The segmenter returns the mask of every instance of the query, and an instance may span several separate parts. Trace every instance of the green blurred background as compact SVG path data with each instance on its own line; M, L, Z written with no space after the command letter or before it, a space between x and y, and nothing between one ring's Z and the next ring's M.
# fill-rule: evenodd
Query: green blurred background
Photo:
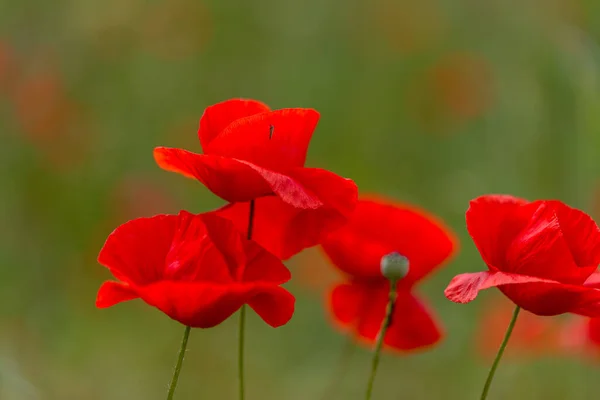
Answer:
M152 148L162 145L200 151L195 129L205 106L233 97L258 98L275 108L314 107L323 115L310 147L307 165L324 167L355 180L363 192L378 192L422 206L443 217L462 239L460 255L420 287L446 327L447 337L440 345L428 351L402 356L390 353L383 358L375 390L375 399L477 399L491 360L477 353L478 324L493 293L483 293L482 299L465 307L448 302L442 294L446 284L457 273L484 268L465 230L464 213L470 199L484 193L503 192L530 198L559 198L600 218L600 48L600 3L595 0L258 0L163 1L127 0L0 0L0 387L0 400L66 399L164 399L184 328L138 300L98 311L93 304L98 286L111 276L95 259L107 235L119 224L131 218L186 209L195 213L212 209L223 203L197 182L160 170L153 161ZM247 338L247 399L319 400L333 375L346 339L331 327L323 306L324 289L335 279L331 268L313 248L288 262L296 277L288 287L298 297L296 316L283 328L271 329L251 313ZM562 355L508 358L500 368L489 399L592 399L600 389L600 362ZM214 330L193 330L177 399L234 399L236 394L236 322L234 318ZM358 349L347 366L346 377L333 399L362 399L370 361L368 350ZM503 333L505 325L491 327Z

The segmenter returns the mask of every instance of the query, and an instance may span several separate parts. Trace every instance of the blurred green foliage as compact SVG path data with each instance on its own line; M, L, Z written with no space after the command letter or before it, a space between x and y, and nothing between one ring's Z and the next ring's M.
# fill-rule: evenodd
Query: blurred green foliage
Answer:
M162 145L200 151L195 129L204 107L231 97L257 98L275 107L315 107L323 115L309 150L308 165L324 167L355 180L363 192L377 192L422 206L443 217L462 238L461 254L420 288L445 324L447 336L442 345L421 353L384 356L375 390L376 399L476 399L489 365L474 345L485 300L461 307L444 299L443 288L454 274L484 267L463 226L468 200L483 193L502 192L530 198L559 198L600 218L600 89L600 3L594 0L370 0L208 0L106 0L0 1L0 322L0 400L63 399L164 399L183 327L139 301L100 311L94 305L96 289L110 274L94 260L107 235L119 224L131 218L186 209L195 213L218 207L222 202L197 183L160 170L152 160L152 147ZM298 297L296 317L285 327L273 330L251 315L247 334L248 399L317 400L333 376L345 339L329 325L322 297L332 269L312 250L288 263L297 278L288 286ZM507 360L501 365L489 399L587 399L600 390L598 362L560 355ZM192 332L177 399L234 399L236 391L236 318L216 328ZM368 372L369 350L359 349L352 358L337 399L361 399Z

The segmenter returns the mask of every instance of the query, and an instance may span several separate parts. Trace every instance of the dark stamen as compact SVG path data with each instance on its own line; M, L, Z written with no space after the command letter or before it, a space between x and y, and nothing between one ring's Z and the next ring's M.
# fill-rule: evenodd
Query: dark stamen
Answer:
M269 139L272 139L272 137L274 130L274 125L270 125L269 128L270 130L269 135Z

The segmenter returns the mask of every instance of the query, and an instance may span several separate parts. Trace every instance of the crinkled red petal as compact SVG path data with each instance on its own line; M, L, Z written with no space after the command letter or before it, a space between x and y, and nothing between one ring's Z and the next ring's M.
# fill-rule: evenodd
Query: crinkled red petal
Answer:
M600 290L589 286L567 284L542 278L533 277L510 273L485 271L483 272L463 274L454 277L446 289L445 294L449 300L459 303L466 303L475 299L479 291L492 287L497 287L510 299L517 305L535 314L550 316L569 312L589 316L600 316Z

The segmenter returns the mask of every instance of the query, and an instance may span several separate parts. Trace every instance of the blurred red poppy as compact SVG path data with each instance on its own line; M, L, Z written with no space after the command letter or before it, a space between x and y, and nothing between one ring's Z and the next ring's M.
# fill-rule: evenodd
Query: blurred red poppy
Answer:
M288 322L294 311L294 297L280 286L290 279L290 273L281 261L236 230L230 221L210 213L195 215L182 211L177 215L160 215L150 218L142 218L130 221L117 228L108 238L97 260L109 269L118 280L105 282L100 288L96 304L102 308L139 297L148 304L157 308L173 319L192 327L206 328L218 325L239 309L242 305L247 304L269 325L276 327Z
M494 79L492 67L487 59L480 54L469 52L453 52L443 56L432 66L424 70L422 75L413 81L407 91L409 110L423 129L439 133L446 134L462 128L467 123L484 115L494 103Z
M239 229L246 230L250 200L255 200L255 217L253 238L269 251L283 259L287 259L304 248L318 244L328 233L344 224L356 205L357 187L352 181L322 169L304 167L308 146L320 115L315 110L295 108L272 111L264 104L255 100L233 99L208 107L202 116L198 133L204 154L198 154L179 149L159 147L154 150L155 161L164 169L197 179L218 196L232 203L221 210L220 215L232 220Z
M486 195L472 201L466 215L467 227L489 271L463 274L454 277L444 292L449 300L459 303L466 303L474 300L480 290L497 287L518 306L535 314L549 316L570 312L590 316L600 316L600 290L590 281L586 282L597 268L600 261L600 231L594 221L586 214L557 201L539 201L531 202L510 196L496 195Z
M17 61L12 46L7 42L0 40L0 94L11 93L18 71Z
M442 333L438 324L427 307L413 293L413 287L436 268L449 259L457 248L456 240L448 228L427 212L406 205L379 199L361 199L349 223L329 236L321 246L334 265L347 275L347 281L334 287L330 294L330 307L334 321L343 328L356 334L358 338L370 344L374 343L383 321L388 300L389 282L380 272L381 258L393 252L398 252L409 260L409 274L397 283L398 295L391 324L383 341L387 347L402 350L409 350L432 345L440 340Z
M59 73L50 68L29 75L16 84L14 96L15 112L24 132L34 141L39 142L55 140L67 131L75 106L68 100L62 78Z
M558 335L560 330L556 320L535 315L523 310L519 315L512 333L510 344L506 349L505 355L511 357L520 359L538 356L555 352L557 348ZM512 317L514 305L505 298L495 298L491 303L487 305L478 322L478 331L475 337L480 352L484 357L493 358L501 344L505 334L505 330Z
M600 357L600 318L587 318L578 316L574 316L563 324L559 342L560 349L564 351L566 356L576 356L586 358L590 357L596 360Z

